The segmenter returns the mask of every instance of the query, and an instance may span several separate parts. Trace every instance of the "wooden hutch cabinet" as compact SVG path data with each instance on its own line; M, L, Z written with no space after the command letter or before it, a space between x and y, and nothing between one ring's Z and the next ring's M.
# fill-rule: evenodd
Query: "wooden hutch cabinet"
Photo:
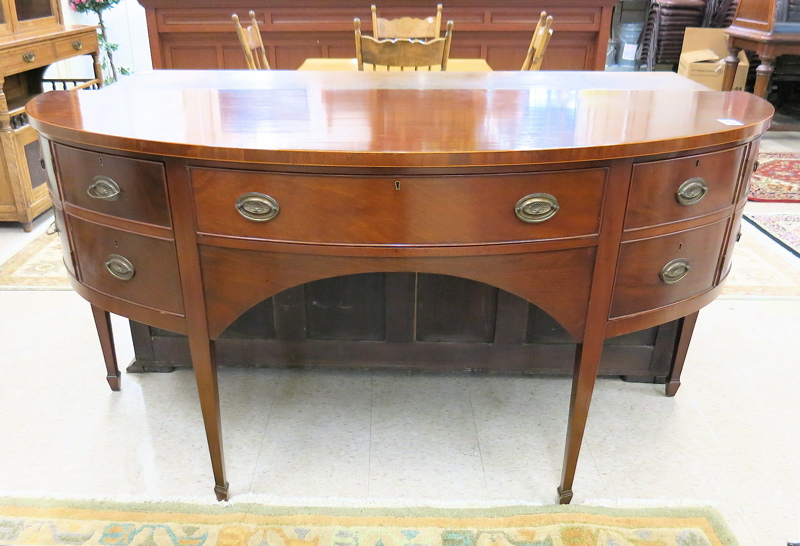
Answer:
M247 68L231 18L232 13L246 15L250 9L255 12L264 40L270 64L273 68L293 70L298 68L306 58L342 58L355 57L353 18L359 16L367 32L371 32L371 4L376 3L382 16L392 18L406 15L423 17L434 13L438 0L309 0L302 2L290 0L138 0L146 12L153 68L193 69ZM569 0L562 2L547 0L460 0L456 2L443 2L443 21L455 21L450 58L484 58L493 70L519 70L523 63L531 37L541 11L545 10L554 17L554 32L543 66L544 70L603 70L611 25L612 9L619 0Z
M31 229L33 219L52 206L46 186L47 177L43 164L37 134L27 123L25 105L30 99L44 91L43 75L48 66L57 61L85 54L92 55L94 62L94 79L80 83L78 87L98 86L103 82L98 57L98 41L95 26L64 26L59 0L0 0L0 148L2 155L0 165L0 221L20 221L27 232Z

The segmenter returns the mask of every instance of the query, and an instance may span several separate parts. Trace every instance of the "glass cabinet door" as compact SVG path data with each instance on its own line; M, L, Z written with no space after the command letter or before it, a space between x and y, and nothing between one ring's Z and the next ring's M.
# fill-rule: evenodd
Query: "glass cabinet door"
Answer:
M52 0L15 0L15 4L17 19L20 22L51 17L55 16Z

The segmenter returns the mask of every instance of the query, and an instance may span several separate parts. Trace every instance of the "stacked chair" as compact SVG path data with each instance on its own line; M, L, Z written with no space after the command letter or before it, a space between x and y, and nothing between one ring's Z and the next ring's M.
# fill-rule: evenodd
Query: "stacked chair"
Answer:
M442 4L438 4L435 16L424 18L403 17L395 19L379 18L375 4L371 6L372 17L373 37L362 34L360 18L354 19L357 62L359 71L364 71L364 64L371 64L373 70L403 70L410 69L417 70L421 68L431 70L436 66L442 71L446 71L452 37L453 21L447 21L445 36L441 37Z
M253 70L260 69L269 70L270 68L266 55L266 51L262 39L254 11L250 11L249 15L251 23L247 28L243 28L236 13L232 15L232 19L235 25L238 37L244 52L247 63L249 69Z
M706 4L703 0L652 0L649 7L645 26L641 35L638 56L640 64L648 70L653 70L656 64L678 64L682 48L684 34L687 27L702 27Z
M397 38L426 40L439 38L441 30L442 10L442 4L438 4L436 15L428 18L419 18L403 17L396 19L379 18L377 14L377 9L375 5L371 5L373 36L376 40Z
M430 70L437 65L441 71L446 71L452 37L453 21L448 21L445 36L426 41L410 38L377 39L371 36L363 35L361 31L361 21L354 18L356 51L357 56L358 70L363 72L365 63L372 65L373 70L381 69L386 70L396 69L403 70L409 69L418 70L422 68Z
M546 49L553 32L552 27L553 17L547 15L546 11L542 11L527 52L526 58L521 69L523 71L535 71L540 69Z

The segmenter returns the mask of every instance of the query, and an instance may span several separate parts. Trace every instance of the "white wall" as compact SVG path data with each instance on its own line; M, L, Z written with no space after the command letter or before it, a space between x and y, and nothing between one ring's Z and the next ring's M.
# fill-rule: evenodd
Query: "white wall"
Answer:
M103 12L104 21L107 31L109 42L119 44L119 49L113 54L116 67L126 67L134 72L152 69L144 8L135 0L122 0L119 4ZM91 78L93 73L90 57L85 56L53 65L48 71L49 77L60 77ZM78 14L70 8L67 0L61 0L65 24L79 24L98 25L98 19L94 13Z

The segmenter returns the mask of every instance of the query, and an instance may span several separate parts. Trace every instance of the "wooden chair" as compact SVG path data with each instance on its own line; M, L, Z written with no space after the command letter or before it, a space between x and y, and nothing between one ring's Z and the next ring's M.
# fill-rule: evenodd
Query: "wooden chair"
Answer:
M361 32L361 22L357 17L354 21L358 71L364 71L364 63L372 64L375 71L379 65L387 70L398 67L401 71L408 67L417 70L421 67L426 67L429 71L434 66L439 66L442 72L446 70L452 37L453 22L448 20L445 36L428 41L409 39L394 39L378 40L370 36L364 36Z
M438 4L436 16L423 19L404 17L397 19L391 19L379 18L377 15L377 10L375 5L371 5L373 37L379 40L390 38L425 39L435 39L440 37L442 10L442 4Z
M249 69L253 70L260 69L269 70L270 66L266 56L266 52L257 23L254 11L250 11L249 14L251 25L245 29L241 25L237 14L232 14L232 19L236 27L238 37L243 49Z
M553 17L547 15L546 11L542 11L527 52L526 58L521 69L523 71L534 71L540 69L549 40L553 33L551 26L553 21Z

